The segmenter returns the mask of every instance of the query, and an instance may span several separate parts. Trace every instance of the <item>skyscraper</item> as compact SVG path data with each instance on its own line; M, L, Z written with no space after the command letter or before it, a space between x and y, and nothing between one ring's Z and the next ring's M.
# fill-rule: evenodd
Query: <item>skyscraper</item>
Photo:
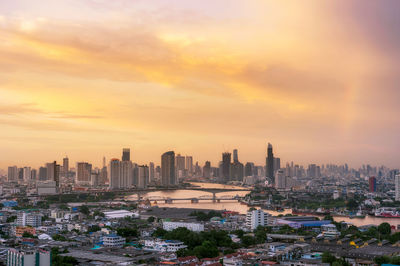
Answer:
M169 186L174 185L176 184L175 169L175 153L172 151L168 151L161 156L161 182L163 186Z
M239 150L235 149L233 151L233 161L234 163L239 162L238 157L238 151Z
M155 179L155 169L154 164L155 163L151 162L149 164L149 183L153 183Z
M138 166L138 183L137 187L140 188L146 188L148 184L149 173L149 169L147 165L141 165L143 166Z
M128 188L132 186L133 184L133 173L132 168L133 170L133 165L131 161L124 161L124 160L120 162L120 180L119 187L122 188Z
M191 156L186 156L186 166L185 170L186 169L189 177L190 176L193 174L193 157Z
M91 185L91 179L92 169L92 165L86 162L77 162L76 167L76 174L75 183L78 185L88 186Z
M111 159L109 167L109 175L108 173L109 179L109 188L112 189L116 189L120 188L120 163L119 159Z
M269 182L274 183L274 161L273 148L271 144L269 142L268 144L267 154L266 163L266 177Z
M18 170L17 166L10 166L12 167L8 167L8 181L11 182L16 182L18 179Z
M203 177L208 178L212 177L211 176L211 165L210 161L206 161L204 166L203 169Z
M130 149L128 148L124 148L123 150L122 157L122 161L130 161Z
M222 154L222 181L224 182L228 182L230 179L231 160L231 153L230 153L227 152Z
M47 176L47 168L45 167L40 167L39 170L39 179L40 181L44 181L48 179Z
M372 192L376 192L376 177L372 176L370 177L369 178L369 191Z
M397 174L395 177L395 199L396 201L400 201L400 174Z
M28 181L31 180L31 167L24 167L23 170L23 178L26 183Z
M64 158L63 159L63 175L66 176L67 176L67 175L69 171L69 159L70 158L66 157Z
M176 166L176 174L177 178L181 178L184 177L185 167L185 157L180 155L181 154L177 154L176 158L175 156Z

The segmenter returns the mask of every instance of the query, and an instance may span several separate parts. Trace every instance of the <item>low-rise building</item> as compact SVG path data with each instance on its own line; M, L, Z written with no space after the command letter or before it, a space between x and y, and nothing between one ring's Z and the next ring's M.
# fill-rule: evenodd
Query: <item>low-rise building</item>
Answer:
M145 240L144 247L144 249L157 251L160 252L175 252L181 249L187 248L187 247L183 242L175 240L170 240L152 239L148 239L150 240Z
M43 249L37 250L25 250L9 249L7 253L7 266L50 266L51 264L51 253L50 251L42 250Z
M107 235L103 236L102 241L103 239L103 245L106 247L117 248L124 247L122 246L126 243L126 239L122 237L115 234L109 234L111 235Z
M163 221L163 229L167 231L171 231L177 228L182 227L186 228L191 231L198 232L204 231L204 224L200 223L184 222L179 222Z

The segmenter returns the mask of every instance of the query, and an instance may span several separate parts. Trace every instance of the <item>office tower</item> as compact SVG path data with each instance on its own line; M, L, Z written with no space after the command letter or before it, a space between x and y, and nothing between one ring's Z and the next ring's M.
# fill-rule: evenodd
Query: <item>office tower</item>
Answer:
M99 178L99 182L98 184L99 186L104 185L106 184L108 180L108 176L107 167L105 166L104 165L100 172Z
M185 157L180 155L181 154L177 154L175 158L176 166L176 174L177 178L183 178L185 175Z
M18 170L17 166L11 166L9 167L8 168L8 182L16 182L18 179Z
M100 173L97 168L96 171L92 171L91 174L90 181L90 185L95 188L99 186L100 182Z
M256 210L248 211L246 217L246 226L252 230L254 230L259 226L265 226L272 225L273 221L272 215L268 213L263 211L264 210L258 209L260 210Z
M137 187L140 188L146 188L148 184L149 173L149 169L147 165L141 165L143 166L138 166L138 183Z
M238 151L239 150L235 149L233 151L233 160L234 164L235 162L239 162L238 157Z
M154 164L155 163L151 162L149 164L149 183L153 183L155 180L155 169Z
M275 188L278 189L285 189L287 185L286 174L284 170L282 169L278 169L280 170L276 171L275 178Z
M45 167L40 167L39 170L39 179L40 181L44 181L47 180L47 168Z
M210 178L211 176L211 165L210 161L206 161L204 166L203 169L203 177L206 178Z
M186 156L186 169L189 177L190 176L193 174L193 157L191 156Z
M32 169L31 172L31 180L37 180L37 170L36 169Z
M268 144L267 154L266 163L266 174L267 180L271 182L272 184L274 181L274 161L273 148L271 144L269 142Z
M46 163L46 167L47 171L46 176L47 176L47 180L54 180L55 168L55 164L53 163Z
M139 172L138 166L137 164L133 164L132 169L132 184L135 186L137 186L139 181L139 174L138 170Z
M227 152L222 154L222 181L224 182L228 182L230 179L231 160L231 153L230 153Z
M254 176L255 174L255 168L254 163L248 162L247 162L245 166L245 175L246 177L250 176Z
M86 162L78 162L76 165L76 174L75 183L78 185L88 186L91 185L91 181L92 165Z
M31 167L24 167L23 170L23 179L25 182L30 180L31 178Z
M67 175L69 171L69 159L70 158L67 157L63 158L63 176L67 176Z
M231 180L236 181L243 181L244 173L244 168L243 164L237 161L238 162L233 162L231 165Z
M24 169L22 168L18 168L18 179L19 183L21 181L23 181L23 175Z
M18 250L13 248L9 248L7 252L7 266L30 266L34 265L41 266L46 266L51 265L51 251L48 251L44 249L30 249Z
M369 177L369 192L376 192L377 187L376 182L376 177L372 176L373 177Z
M281 168L280 162L280 158L275 157L274 160L274 171L275 171Z
M120 164L120 182L119 187L122 188L128 188L132 186L133 184L133 173L132 168L133 170L133 165L131 161L121 161ZM128 157L127 155L126 158Z
M122 161L128 161L132 160L130 158L130 149L128 148L124 148L123 150L122 157Z
M162 185L165 186L172 186L176 184L175 175L175 153L172 151L171 151L164 153L161 157L161 173Z
M396 201L400 201L400 174L397 174L395 177L395 199Z
M109 179L109 188L112 189L119 189L120 187L120 163L119 159L111 159L109 167L109 175L108 173Z

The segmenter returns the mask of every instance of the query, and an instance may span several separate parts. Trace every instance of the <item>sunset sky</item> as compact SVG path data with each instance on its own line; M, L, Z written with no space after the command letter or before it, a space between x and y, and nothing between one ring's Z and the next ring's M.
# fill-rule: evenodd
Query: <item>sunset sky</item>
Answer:
M316 163L348 163L355 168L366 163L400 168L400 0L299 0L295 1L271 0L192 0L159 1L153 0L3 0L0 4L0 167L30 165L36 167L52 160L61 160L66 153L73 161L88 161L100 166L102 158L120 157L122 147L131 147L133 161L140 163L159 162L161 153L170 150L186 155L191 155L202 164L209 159L215 167L222 153L237 148L240 160L264 164L267 142L271 142L282 162L293 161L301 164Z

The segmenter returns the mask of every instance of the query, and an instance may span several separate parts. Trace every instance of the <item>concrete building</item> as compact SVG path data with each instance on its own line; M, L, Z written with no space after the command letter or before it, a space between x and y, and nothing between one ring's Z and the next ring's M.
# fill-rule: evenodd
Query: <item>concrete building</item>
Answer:
M259 226L264 226L271 225L273 224L273 220L272 215L259 209L260 210L255 210L247 212L246 219L246 226L252 230L256 229Z
M50 266L51 264L51 252L42 249L38 250L25 250L9 249L7 253L7 266Z
M90 186L91 182L91 179L92 165L86 162L78 162L76 165L76 174L75 183L78 185L86 186Z
M146 188L148 184L149 180L149 170L148 166L144 165L140 166L138 166L138 183L137 187L140 188Z
M16 182L18 179L18 170L17 166L10 166L12 167L8 167L8 182Z
M186 228L191 231L198 232L204 231L204 225L200 223L181 222L177 222L163 221L163 229L167 231L171 231L177 228L182 227Z
M112 189L119 189L120 187L120 161L117 159L112 159L108 168L109 174L108 172L109 182L109 188Z
M395 177L395 199L396 201L400 201L400 174L397 174Z
M175 169L175 153L172 151L171 151L164 153L161 157L161 171L162 185L165 186L173 186L177 184L176 180Z
M187 248L187 247L183 242L175 240L165 240L157 239L153 240L151 239L147 239L149 240L145 240L144 248L145 250L149 250L161 252L176 252L181 249Z
M103 236L103 244L105 247L116 248L121 248L126 243L126 239L122 237L115 234L111 234Z

